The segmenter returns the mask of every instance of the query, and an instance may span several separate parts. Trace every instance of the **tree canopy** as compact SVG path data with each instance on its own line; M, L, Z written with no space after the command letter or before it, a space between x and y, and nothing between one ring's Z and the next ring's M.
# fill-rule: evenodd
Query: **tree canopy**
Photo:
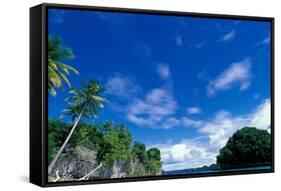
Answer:
M271 135L265 130L260 130L253 127L244 127L233 134L229 139L226 145L221 149L217 158L217 162L222 169L237 168L248 167L262 165L266 165L270 164L271 160Z
M67 64L63 63L65 60L74 58L74 54L72 53L71 49L64 47L61 38L57 36L50 36L49 34L48 41L48 90L51 95L55 96L56 94L56 88L61 89L63 89L63 82L67 84L71 88L71 84L67 76L68 75L72 72L78 75L78 71L73 67Z

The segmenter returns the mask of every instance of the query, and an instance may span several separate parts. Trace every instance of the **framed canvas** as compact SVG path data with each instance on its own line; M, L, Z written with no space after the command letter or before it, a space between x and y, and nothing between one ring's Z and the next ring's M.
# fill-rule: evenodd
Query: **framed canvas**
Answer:
M50 4L41 4L30 9L30 182L40 186L52 186L152 180L261 173L274 172L274 19L267 17L240 16L117 8Z

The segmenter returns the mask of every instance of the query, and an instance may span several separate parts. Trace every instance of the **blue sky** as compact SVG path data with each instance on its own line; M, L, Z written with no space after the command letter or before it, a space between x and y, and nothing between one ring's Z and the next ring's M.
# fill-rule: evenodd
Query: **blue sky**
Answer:
M49 34L61 36L65 46L71 48L76 57L72 60L64 61L73 66L79 71L80 75L70 75L70 81L75 86L81 87L81 80L97 79L106 89L105 96L109 101L100 115L94 122L101 122L107 120L125 124L133 135L133 139L144 143L149 147L157 146L161 151L161 157L164 162L163 169L168 170L182 169L207 165L215 162L215 157L219 150L236 130L245 126L255 126L261 129L268 129L270 125L270 23L266 22L187 17L120 13L54 9L49 9ZM49 96L49 117L58 117L66 106L63 100L68 96L66 91L59 91L56 97Z

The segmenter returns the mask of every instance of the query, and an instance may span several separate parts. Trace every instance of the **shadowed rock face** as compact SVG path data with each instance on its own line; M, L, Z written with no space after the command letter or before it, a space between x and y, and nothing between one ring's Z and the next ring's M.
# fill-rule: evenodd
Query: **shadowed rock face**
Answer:
M58 160L55 167L51 174L51 176L52 176L56 177L56 173L58 172L60 177L77 178L83 177L84 175L88 173L98 165L96 159L96 152L93 150L91 150L81 146L78 146L73 149L66 149L66 152L63 154L61 156Z

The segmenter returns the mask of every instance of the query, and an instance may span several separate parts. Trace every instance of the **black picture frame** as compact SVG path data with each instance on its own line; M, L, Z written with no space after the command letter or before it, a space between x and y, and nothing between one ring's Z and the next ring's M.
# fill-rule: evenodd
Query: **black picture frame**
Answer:
M126 182L137 181L158 180L184 178L207 177L214 176L239 175L244 174L271 173L274 172L274 18L268 17L243 16L237 15L212 14L184 12L137 9L132 9L109 7L104 7L58 4L44 4L46 3L30 8L30 182L39 186L44 187L76 185L105 183ZM206 18L231 19L258 21L265 21L270 22L271 26L271 128L272 168L269 170L234 171L214 173L195 174L175 175L168 175L152 176L128 178L114 179L104 179L92 181L81 181L61 182L49 183L47 179L47 171L48 166L47 161L47 133L48 111L48 100L47 77L47 46L48 30L47 23L48 15L47 8L68 9L91 10L113 12L118 12L142 14L150 14L176 16L184 16Z

